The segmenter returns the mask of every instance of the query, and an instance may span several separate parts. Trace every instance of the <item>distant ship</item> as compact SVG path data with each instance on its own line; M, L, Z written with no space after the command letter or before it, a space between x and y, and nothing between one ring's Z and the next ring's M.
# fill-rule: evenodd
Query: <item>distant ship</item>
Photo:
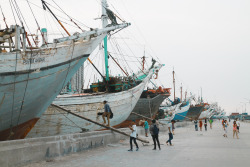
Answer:
M209 104L211 105L205 105L205 106L198 119L210 119L211 118L213 114L215 109L214 108L214 104Z
M198 104L196 105L191 105L189 110L188 111L186 116L186 120L198 120L199 117L204 108L204 105L202 104Z
M184 120L189 109L190 105L190 103L188 102L186 103L184 103L180 105L177 109L175 113L175 117L172 119L176 121L180 121Z
M156 115L158 111L160 106L164 100L170 96L170 88L166 88L164 89L161 87L160 87L156 90L147 90L143 91L143 92L135 107L132 112L136 113L149 118L154 118ZM142 117L131 113L127 120L116 126L117 127L127 127L132 123L130 122L135 121L138 125L139 123L139 121L143 119Z
M0 30L0 44L3 44L0 49L0 140L6 140L21 139L25 137L37 122L42 114L48 107L74 74L103 39L106 37L107 33L116 29L127 27L129 23L125 23L118 25L111 25L102 29L95 29L90 31L86 31L82 33L76 33L68 37L54 39L53 43L48 43L46 40L47 29L43 29L43 34L44 44L40 47L32 47L29 42L29 47L26 46L27 40L26 32L25 28L17 25L12 26ZM43 0L43 7L48 9L48 4ZM102 16L106 18L108 16L104 15Z

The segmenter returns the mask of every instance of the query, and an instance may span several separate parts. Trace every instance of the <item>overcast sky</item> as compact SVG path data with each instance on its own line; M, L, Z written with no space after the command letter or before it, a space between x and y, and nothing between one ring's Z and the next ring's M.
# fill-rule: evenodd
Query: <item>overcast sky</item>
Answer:
M160 61L166 65L161 71L159 79L166 87L172 87L172 71L174 67L176 73L177 89L178 96L181 82L184 90L196 94L200 93L201 86L203 91L203 98L209 102L217 102L227 113L236 112L236 108L240 113L245 106L243 102L247 102L246 98L250 100L250 0L148 0L110 0L109 3L111 9L124 19L132 24L126 31L131 35L126 37L132 39L136 38L138 44L138 53L142 54L144 46L147 52L158 57ZM90 27L96 27L100 26L100 20L93 20L101 14L99 3L100 0L54 0L70 15L86 24ZM8 0L0 0L8 22L13 21L11 11L7 8ZM20 6L28 3L24 0L19 0ZM30 1L41 6L41 2L37 0ZM250 103L246 103L247 111L250 113ZM30 17L26 20L33 23L34 20L29 13ZM2 16L0 21L1 27L4 27ZM37 13L41 9L33 7ZM130 41L130 45L135 44ZM46 0L51 3L51 0Z

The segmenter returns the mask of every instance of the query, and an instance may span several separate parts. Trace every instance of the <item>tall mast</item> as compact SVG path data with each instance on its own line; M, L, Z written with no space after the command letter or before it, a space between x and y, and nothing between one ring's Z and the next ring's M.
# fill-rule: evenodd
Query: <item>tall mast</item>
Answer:
M186 102L187 91L185 91L185 100Z
M202 94L202 87L201 90L201 103L203 103Z
M174 73L175 75L174 69L173 67L173 82L174 94L174 101L175 99L175 80Z
M144 71L145 61L145 50L144 52L144 56L142 58L142 71Z
M181 88L180 86L181 92L181 102L182 100L182 82L181 84Z
M104 51L105 63L106 77L106 81L109 81L109 73L108 58L107 43L107 34L104 39ZM107 18L108 18L106 10L107 8L107 4L106 0L102 0L102 24L103 28L106 28L107 24L108 26L108 22Z

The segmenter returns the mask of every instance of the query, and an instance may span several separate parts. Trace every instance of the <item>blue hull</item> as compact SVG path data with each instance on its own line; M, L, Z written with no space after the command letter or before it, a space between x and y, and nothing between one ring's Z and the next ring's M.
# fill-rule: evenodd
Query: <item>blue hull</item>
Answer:
M190 102L188 100L184 106L181 105L181 107L178 107L174 118L173 119L173 120L180 121L184 120L189 110L190 106Z
M174 116L173 120L177 120L181 121L184 120L188 112L188 109L187 111L180 113L177 114L179 115L175 114L175 118Z

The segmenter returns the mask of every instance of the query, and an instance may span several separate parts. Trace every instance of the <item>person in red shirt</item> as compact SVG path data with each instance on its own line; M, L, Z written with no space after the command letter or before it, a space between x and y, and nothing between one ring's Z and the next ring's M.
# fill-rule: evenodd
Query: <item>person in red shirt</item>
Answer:
M202 126L203 124L201 119L199 122L200 131L202 131Z

